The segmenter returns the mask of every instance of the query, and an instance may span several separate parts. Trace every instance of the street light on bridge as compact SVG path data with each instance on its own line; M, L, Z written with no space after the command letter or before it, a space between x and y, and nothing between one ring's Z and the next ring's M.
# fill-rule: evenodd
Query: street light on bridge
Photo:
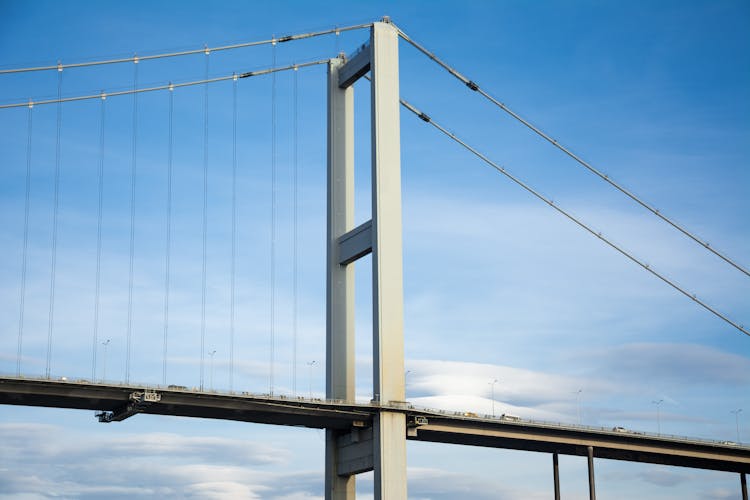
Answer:
M107 348L111 341L111 339L107 339L106 341L102 342L103 347L104 345L103 365L103 369L102 382L106 381L106 374L107 352Z
M656 400L652 401L652 404L655 404L657 409L657 434L661 435L660 428L660 408L661 404L665 401L663 399L659 399L657 402Z
M735 415L736 425L737 439L737 443L741 443L739 427L739 414L743 411L741 408L733 410L729 411Z
M494 390L495 384L496 384L500 381L496 378L490 382L488 383L491 387L492 410L492 416L495 417L495 395Z
M213 391L213 378L214 360L214 356L217 352L214 348L214 350L207 352L210 357L210 373L209 382L210 390Z
M313 360L306 363L308 365L309 371L308 381L309 389L309 399L312 399L312 369L316 362L317 361Z
M578 390L573 392L576 396L577 405L577 409L578 425L581 425L581 409L580 396L583 390L579 388Z

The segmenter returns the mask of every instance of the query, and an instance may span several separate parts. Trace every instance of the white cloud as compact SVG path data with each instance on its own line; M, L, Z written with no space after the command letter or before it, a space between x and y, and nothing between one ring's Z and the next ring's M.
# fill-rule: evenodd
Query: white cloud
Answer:
M0 425L0 441L4 442L0 475L0 489L18 496L33 495L45 496L53 492L69 497L96 498L104 495L117 498L157 496L171 498L187 497L208 498L268 498L273 496L275 482L283 475L272 471L285 469L290 456L286 448L237 439L158 433L132 433L121 427L109 427L114 433L91 433L69 432L59 426L32 424L4 423Z
M719 385L726 386L750 386L750 358L736 353L723 351L710 346L684 343L634 343L596 349L585 349L570 358L589 367L594 374L613 376L617 374L628 374L623 385L641 387L654 380L677 382L683 384Z
M498 365L452 361L415 360L407 364L412 371L408 377L408 388L410 402L424 407L457 411L468 411L492 414L492 402L493 380L499 380L494 385L495 414L508 413L531 419L559 421L570 421L576 414L576 391L583 386L591 395L616 390L616 386L607 382Z

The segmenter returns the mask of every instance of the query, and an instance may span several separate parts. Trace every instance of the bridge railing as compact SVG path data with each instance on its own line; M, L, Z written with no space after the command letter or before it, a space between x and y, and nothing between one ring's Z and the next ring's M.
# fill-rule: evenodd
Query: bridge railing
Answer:
M726 440L719 440L663 433L655 433L624 428L586 425L515 417L511 420L501 415L480 414L469 411L450 410L418 406L408 401L396 404L388 404L375 401L363 402L348 402L344 400L283 394L256 393L247 391L234 391L172 385L128 383L121 381L102 382L81 378L69 380L65 377L52 379L5 374L3 378L19 380L39 381L66 384L89 385L190 393L209 394L220 396L243 397L273 401L287 401L329 406L348 406L364 408L390 408L401 411L413 411L429 415L441 416L464 419L468 421L478 421L500 423L507 425L531 425L544 428L590 431L615 435L630 435L652 439L725 446L729 445L738 447L738 449L750 449L750 445Z

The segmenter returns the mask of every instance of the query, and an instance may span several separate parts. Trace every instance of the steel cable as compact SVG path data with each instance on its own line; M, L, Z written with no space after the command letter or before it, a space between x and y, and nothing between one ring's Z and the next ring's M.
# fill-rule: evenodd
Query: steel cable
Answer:
M292 380L293 393L296 397L297 369L298 315L298 173L299 169L298 160L298 72L299 71L295 70L293 84L293 205L292 209L293 213L293 321L293 347Z
M169 318L170 293L171 247L172 205L172 186L173 164L173 116L174 102L173 104L174 91L172 86L169 93L168 116L167 188L166 221L165 264L164 318L163 319L164 326L163 335L163 356L162 379L163 385L167 385L167 366L168 344Z
M21 376L21 362L23 341L24 327L25 304L28 250L29 215L30 209L31 166L32 148L33 114L33 104L28 104L26 167L25 194L24 219L21 282L20 297L18 338L16 368L16 375Z
M54 318L55 290L57 249L58 223L59 201L59 194L61 142L62 102L58 102L57 111L55 159L54 191L53 210L52 245L49 304L48 321L48 336L45 376L50 379L51 371L52 342ZM58 72L58 100L61 100L62 84L62 68Z
M131 346L132 342L132 323L133 301L134 275L135 224L136 201L137 157L138 96L136 91L138 87L138 61L137 57L134 61L133 94L132 130L131 147L131 169L130 230L129 253L128 296L127 322L126 337L126 350L125 379L128 383L130 379Z
M99 154L98 177L98 198L97 221L96 259L95 278L94 317L92 348L92 381L96 381L96 372L98 341L101 285L102 222L103 216L103 202L104 170L106 110L106 95L102 92L100 108L100 135Z
M273 72L271 86L271 227L270 270L271 291L270 302L270 353L269 394L273 396L274 390L275 348L275 293L276 289L275 274L276 215L276 74ZM272 43L272 67L276 67L276 43Z
M229 391L233 392L234 374L234 346L235 324L235 304L236 282L236 186L237 160L237 76L233 77L232 96L232 185L231 208L232 212L231 217L231 265L230 274L231 278L230 289L230 356Z
M231 75L180 83L172 83L150 87L109 92L106 93L107 97L113 97L148 92L167 90L178 88L205 84L231 80L235 78L235 73ZM56 99L34 100L8 104L0 104L0 109L8 109L24 107L31 105L35 106L87 100L100 98L102 93L98 93L64 98L60 97ZM296 68L305 68L318 65L327 64L330 59L321 59L312 61L273 68L269 68L241 73L238 78L243 79L275 73L293 70Z
M642 261L604 236L601 232L595 230L567 211L555 204L553 200L546 197L477 150L433 120L428 116L403 99L399 99L402 105L425 122L430 124L515 183L534 196L545 203L564 216L627 258L701 306L710 312L746 335L750 336L750 332L742 325L730 319L724 314L709 305L690 292L678 285L671 279L651 268L649 264Z
M209 98L207 83L204 87L204 126L203 149L203 201L202 224L202 269L201 322L201 344L200 367L200 389L203 390L204 384L205 339L206 329L207 258L207 232L208 220L207 216L208 200L208 126L209 120L208 116L209 110L208 98ZM209 68L210 61L209 57L210 53L206 47L205 52L205 80L208 80Z
M561 144L555 139L524 118L484 90L476 83L463 75L420 44L413 40L405 33L397 28L401 38L410 44L467 86L471 90L477 92L495 105L578 163L636 203L674 228L728 264L750 277L750 271L733 259L711 246L708 241L696 235L672 219L664 215L659 209L648 203L631 191L620 184L612 180L609 175L602 172Z
M142 61L191 55L203 53L207 50L215 52L264 45L295 41L332 34L337 35L341 32L363 29L371 27L373 23L366 23L343 27L337 27L319 31L296 34L263 40L213 47L205 47L197 49L142 56L137 59ZM0 75L6 74L53 70L63 71L63 69L122 63L134 62L136 57L127 57L95 61L64 64L59 63L55 65L6 69L0 69Z

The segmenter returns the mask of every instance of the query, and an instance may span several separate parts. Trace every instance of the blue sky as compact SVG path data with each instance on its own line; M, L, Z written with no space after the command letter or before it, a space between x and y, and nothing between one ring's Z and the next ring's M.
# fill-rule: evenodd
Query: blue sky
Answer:
M747 267L750 263L750 176L750 7L744 2L402 2L280 3L260 4L29 2L0 1L0 67L12 68L199 48L372 21L388 14L406 32L578 154ZM570 423L584 424L737 441L733 410L740 408L740 440L750 442L750 340L556 214L407 112L401 114L404 221L405 331L408 399L417 405L490 413L493 379L496 412ZM164 496L173 497L321 498L323 440L321 431L143 416L102 427L89 412L1 407L0 494L3 498ZM740 323L750 324L749 279L637 207L401 42L401 96L623 246ZM322 395L324 350L325 69L321 66L298 71L299 278L296 381L293 377L292 273L293 73L277 75L275 392ZM96 100L62 106L60 200L52 374L74 378L91 378L101 102ZM262 393L269 389L271 77L238 81L238 201L235 388ZM204 89L195 86L174 91L174 167L168 383L199 385ZM161 382L165 256L168 93L138 97L132 381ZM132 97L106 100L100 340L108 338L107 379L124 379L128 288ZM412 498L549 498L551 486L549 455L409 443L409 491ZM232 83L210 86L206 348L216 350L212 383L218 390L229 388L229 342ZM23 373L44 374L48 320L56 124L55 106L34 107L33 147ZM15 372L20 297L28 109L0 110L0 298L0 372ZM597 485L600 498L736 498L739 484L735 475L598 460ZM357 265L357 393L362 400L371 399L369 258ZM63 96L131 88L133 64L63 71ZM368 36L358 31L276 47L277 64L314 60L354 51ZM362 81L357 87L357 221L369 219L369 87ZM139 64L139 85L203 79L206 55ZM9 103L56 96L57 73L0 76L0 102ZM211 77L268 67L274 54L263 47L210 54ZM585 496L585 460L561 457L563 496ZM363 497L372 493L371 478L360 481ZM103 349L98 347L97 377L103 376ZM659 423L653 401L662 399Z

